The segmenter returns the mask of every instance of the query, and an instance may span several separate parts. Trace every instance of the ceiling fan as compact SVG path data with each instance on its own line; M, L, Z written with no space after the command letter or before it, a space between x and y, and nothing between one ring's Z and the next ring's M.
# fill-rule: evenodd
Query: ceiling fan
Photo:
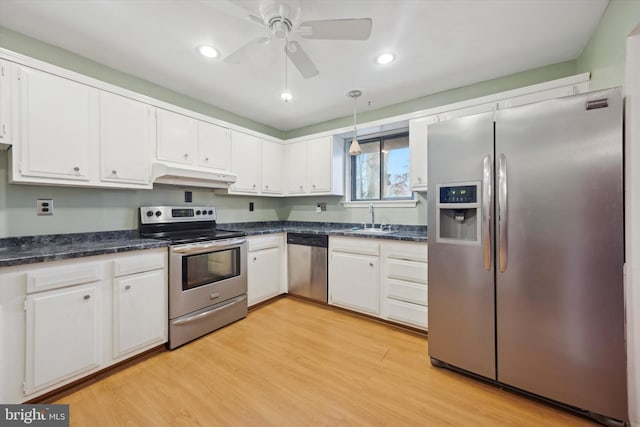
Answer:
M313 62L298 42L289 40L290 35L297 34L306 39L341 40L367 40L371 32L372 22L371 18L320 20L298 22L301 15L301 9L299 0L260 0L259 7L260 17L253 15L248 15L249 19L265 28L265 35L255 38L225 58L224 62L235 64L242 63L251 57L262 47L268 44L275 39L285 40L285 51L287 56L305 79L316 76L319 72Z

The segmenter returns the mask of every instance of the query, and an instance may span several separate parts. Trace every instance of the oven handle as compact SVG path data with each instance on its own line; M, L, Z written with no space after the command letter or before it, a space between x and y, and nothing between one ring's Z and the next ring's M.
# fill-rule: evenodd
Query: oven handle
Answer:
M237 246L242 244L246 242L246 238L242 238L238 239L233 239L214 241L209 242L205 244L189 244L183 247L179 246L170 248L172 253L187 254L202 252L211 249L225 249Z
M242 295L231 299L226 303L213 309L209 310L205 312L172 322L172 325L178 326L183 325L197 321L210 316L232 305L247 299L246 293Z

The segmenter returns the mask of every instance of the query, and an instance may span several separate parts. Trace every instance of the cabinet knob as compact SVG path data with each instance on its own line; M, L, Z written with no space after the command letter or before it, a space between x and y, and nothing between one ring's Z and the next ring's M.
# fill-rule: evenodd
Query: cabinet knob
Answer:
M204 161L207 162L209 161L209 158L207 157L205 157Z
M185 160L186 159L190 156L186 153L184 155Z
M302 190L303 188L302 184L301 186L300 184L299 189Z
M312 188L314 188L315 190L316 186L315 183L314 185L313 183Z
M90 295L84 295L83 298L84 300L88 300L90 299Z
M131 285L126 285L125 288L125 290L130 290L131 289Z
M268 190L269 189L269 185L265 185L265 189Z
M253 257L253 258L254 263L257 259L257 257Z
M369 264L370 267L373 267L374 265L371 261Z
M112 170L112 175L117 175L117 171L116 170Z
M77 166L76 166L72 169L76 172L77 172L81 169Z
M253 186L254 190L256 188L256 184L253 184L252 188Z
M422 178L420 177L418 177L417 180L420 184L422 182Z

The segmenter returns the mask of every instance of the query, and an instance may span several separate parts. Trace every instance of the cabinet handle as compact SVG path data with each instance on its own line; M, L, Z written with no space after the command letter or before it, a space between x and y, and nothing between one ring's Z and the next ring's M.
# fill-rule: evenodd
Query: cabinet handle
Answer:
M90 295L84 295L83 298L84 300L88 300L90 299Z
M125 288L125 290L130 290L131 289L131 285L126 285Z
M4 123L2 126L2 134L5 135L6 135L6 126Z
M72 169L76 172L77 172L81 169L77 166Z

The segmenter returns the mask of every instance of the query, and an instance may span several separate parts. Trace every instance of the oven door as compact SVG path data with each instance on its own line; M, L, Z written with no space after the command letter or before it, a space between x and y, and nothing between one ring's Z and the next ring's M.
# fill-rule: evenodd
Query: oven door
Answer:
M247 267L246 238L236 238L170 246L169 251L169 315L170 319L219 303L247 292Z

